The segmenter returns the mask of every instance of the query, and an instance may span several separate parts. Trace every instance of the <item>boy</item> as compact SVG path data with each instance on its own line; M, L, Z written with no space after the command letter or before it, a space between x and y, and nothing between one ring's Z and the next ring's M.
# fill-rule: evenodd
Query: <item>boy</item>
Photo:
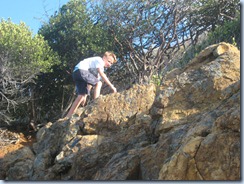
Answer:
M95 85L94 94L94 99L98 97L99 97L101 88L102 86L101 78L105 81L106 85L107 83L113 91L113 92L117 92L116 88L113 85L109 80L104 72L104 67L108 68L109 67L114 63L116 62L116 55L111 52L106 51L101 59L101 57L93 57L85 59L79 62L75 67L72 75L76 86L76 88L78 95L74 102L73 103L66 117L69 119L79 106L80 104L85 105L87 95L90 95L90 91L93 85L94 87Z

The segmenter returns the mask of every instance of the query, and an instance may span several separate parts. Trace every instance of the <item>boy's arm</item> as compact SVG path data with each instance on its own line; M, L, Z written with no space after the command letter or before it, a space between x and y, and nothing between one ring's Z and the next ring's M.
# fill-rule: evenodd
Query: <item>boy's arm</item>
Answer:
M116 88L115 88L111 82L109 80L104 72L99 68L98 69L97 68L98 72L107 85L111 86L109 87L114 91L112 92L117 92Z

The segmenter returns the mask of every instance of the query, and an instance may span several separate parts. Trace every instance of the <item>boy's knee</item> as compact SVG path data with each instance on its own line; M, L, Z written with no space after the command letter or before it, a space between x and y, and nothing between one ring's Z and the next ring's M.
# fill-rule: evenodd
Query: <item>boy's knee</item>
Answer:
M84 96L84 95L79 94L77 97L77 99L81 100Z
M96 85L100 87L102 86L102 82L100 80Z

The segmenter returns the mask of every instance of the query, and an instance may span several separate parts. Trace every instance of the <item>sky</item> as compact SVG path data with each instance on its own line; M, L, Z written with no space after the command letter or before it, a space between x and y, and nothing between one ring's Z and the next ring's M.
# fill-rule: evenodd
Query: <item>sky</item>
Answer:
M9 17L13 23L18 24L20 23L20 21L24 22L30 29L34 34L36 34L41 26L43 21L48 21L48 19L46 15L50 16L54 14L54 12L59 10L60 7L68 2L70 0L0 0L0 20L2 19L7 20Z

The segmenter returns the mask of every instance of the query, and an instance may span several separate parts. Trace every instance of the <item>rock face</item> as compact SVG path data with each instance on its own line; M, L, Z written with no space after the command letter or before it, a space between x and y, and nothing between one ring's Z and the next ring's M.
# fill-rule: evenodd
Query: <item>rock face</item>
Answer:
M102 96L86 107L80 110L69 120L59 120L54 123L50 123L40 129L37 134L37 141L30 150L26 147L11 155L5 157L5 179L10 180L240 180L240 136L240 51L228 43L220 43L208 47L189 63L185 69L172 71L166 76L166 80L162 86L147 85L143 86L136 85L130 89L119 93Z

